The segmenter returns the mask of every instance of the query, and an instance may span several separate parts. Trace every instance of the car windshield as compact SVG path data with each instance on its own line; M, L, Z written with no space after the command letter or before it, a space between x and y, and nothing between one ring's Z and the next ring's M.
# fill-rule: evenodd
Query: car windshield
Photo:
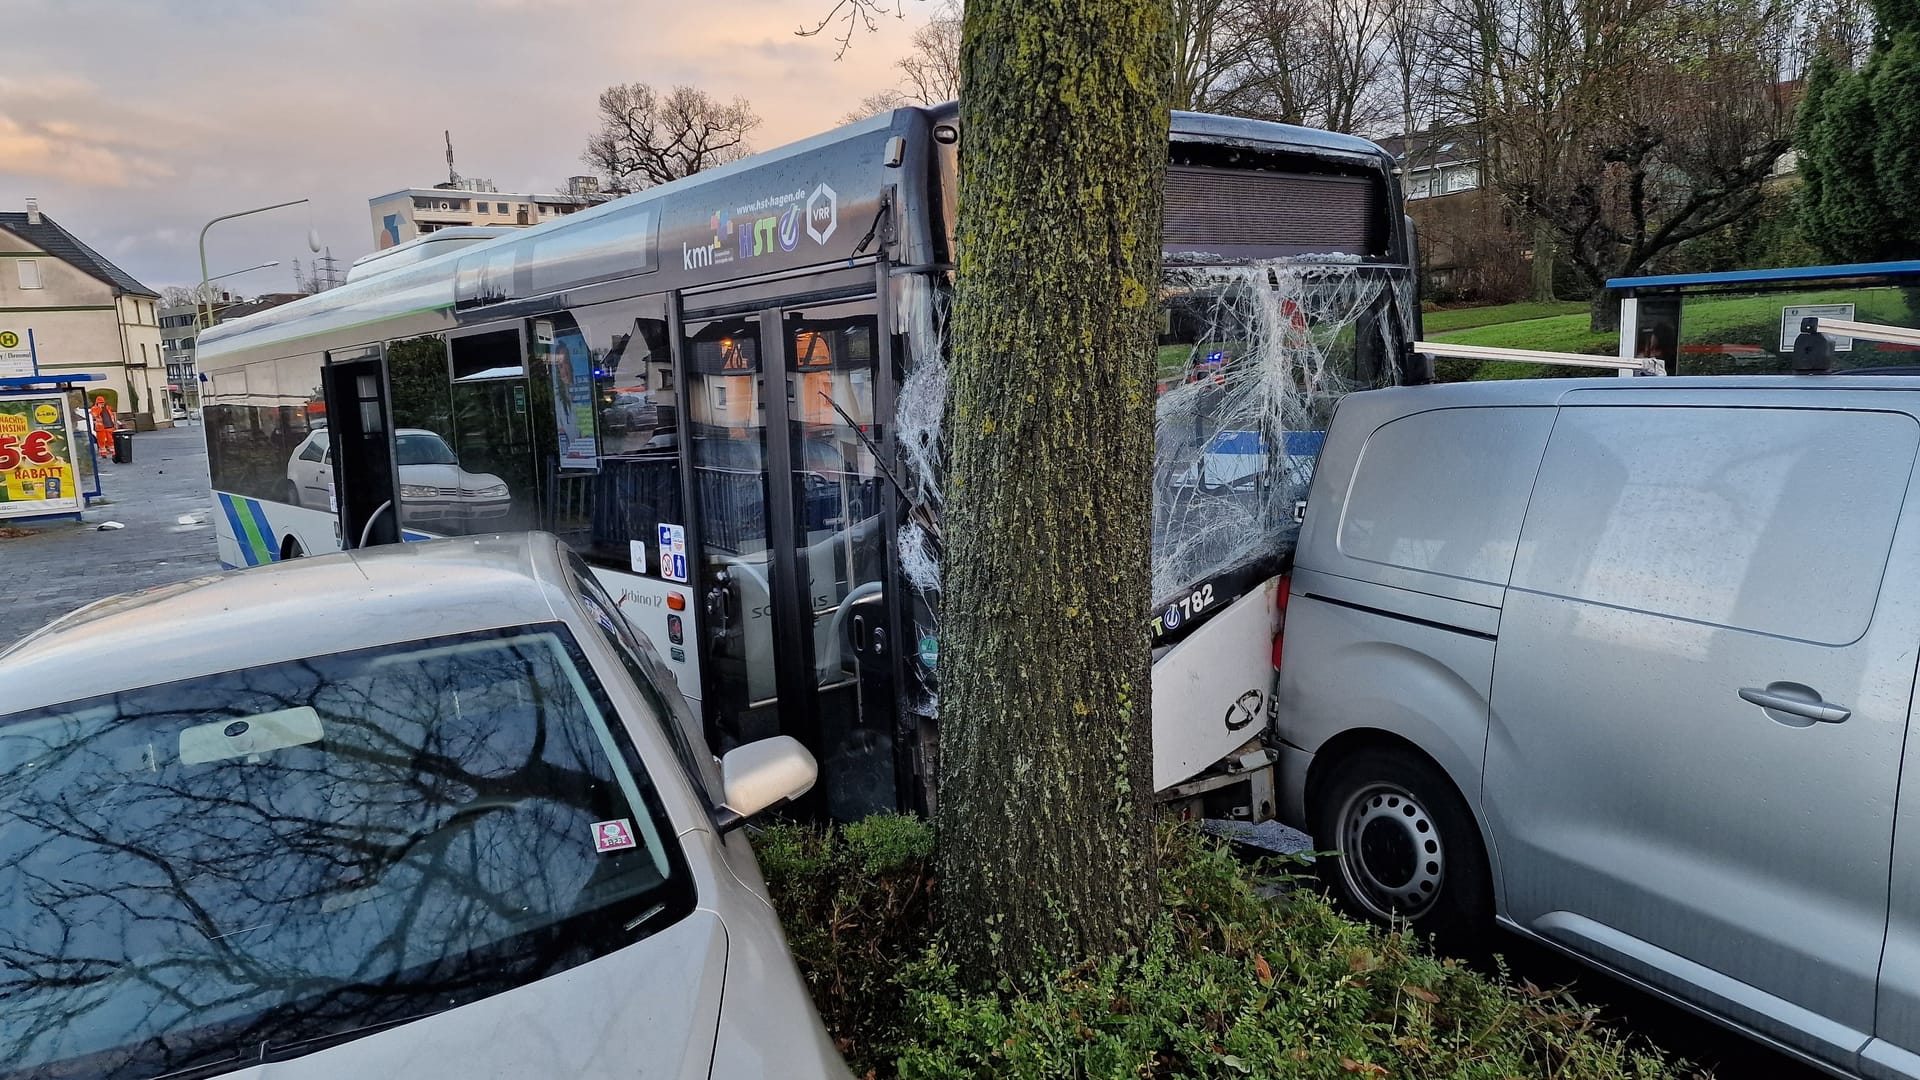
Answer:
M440 436L430 433L401 433L397 438L397 464L402 465L457 465L457 459L450 448Z
M0 718L0 1067L0 1077L123 1077L219 1071L284 1057L506 990L617 949L690 911L694 893L655 794L571 636L558 625L437 639L230 672Z

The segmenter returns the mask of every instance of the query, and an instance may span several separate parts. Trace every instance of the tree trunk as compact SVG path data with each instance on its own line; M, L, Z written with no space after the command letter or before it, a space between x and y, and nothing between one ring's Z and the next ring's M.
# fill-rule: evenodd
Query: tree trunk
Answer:
M1544 222L1534 224L1533 232L1530 300L1538 302L1551 302L1557 299L1555 291L1555 278L1557 243L1556 232L1552 226Z
M1615 291L1603 287L1598 289L1590 301L1590 331L1595 333L1606 332L1617 332L1619 325L1619 294Z
M1151 831L1149 642L1153 352L1171 48L1167 0L968 0L964 10L961 182L953 349L940 704L941 746L937 819L944 931L952 955L976 983L1035 969L1041 959L1110 954L1140 940L1158 903Z

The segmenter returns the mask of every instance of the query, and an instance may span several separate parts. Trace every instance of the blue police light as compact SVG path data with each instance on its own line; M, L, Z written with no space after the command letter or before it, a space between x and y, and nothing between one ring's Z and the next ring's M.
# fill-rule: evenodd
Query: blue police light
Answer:
M605 369L600 367L595 367L593 370L593 376L597 378L602 378L606 377L607 373Z
M1215 351L1208 354L1207 359L1208 363L1218 363L1224 361L1224 352L1220 351Z

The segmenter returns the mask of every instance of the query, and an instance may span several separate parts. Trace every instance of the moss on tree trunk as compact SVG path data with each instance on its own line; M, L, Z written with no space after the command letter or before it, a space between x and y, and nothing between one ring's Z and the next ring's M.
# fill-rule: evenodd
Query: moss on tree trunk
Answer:
M1139 940L1158 901L1151 842L1149 589L1153 412L1153 349L1168 116L1165 101L1171 54L1167 0L967 0L964 18L961 168L941 665L941 755L938 814L944 929L954 956L977 982L1031 967L1037 955L1107 954Z

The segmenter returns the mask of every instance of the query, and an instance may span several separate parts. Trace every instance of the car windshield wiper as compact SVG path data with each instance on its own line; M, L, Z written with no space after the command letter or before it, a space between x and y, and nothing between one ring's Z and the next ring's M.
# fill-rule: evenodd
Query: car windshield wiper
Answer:
M285 1060L324 1049L435 1015L442 1010L432 1010L285 1042L268 1042L262 1044L259 1060L263 1063Z
M257 1054L244 1054L219 1059L175 1071L155 1075L151 1080L198 1080L202 1078L220 1075L249 1067L258 1063Z
M247 1051L189 1067L153 1076L150 1080L201 1080L267 1063L295 1058L434 1015L435 1010L324 1033L305 1038L282 1042L249 1040Z

